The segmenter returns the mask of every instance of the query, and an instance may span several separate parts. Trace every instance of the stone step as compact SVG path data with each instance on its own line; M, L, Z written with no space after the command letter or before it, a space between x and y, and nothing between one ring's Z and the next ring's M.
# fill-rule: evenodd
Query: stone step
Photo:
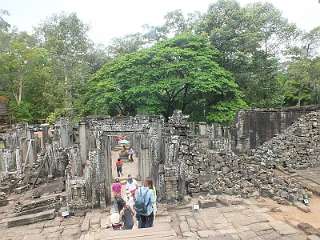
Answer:
M7 227L9 228L19 226L36 223L41 221L50 220L55 218L55 209L51 209L46 211L34 214L25 215L8 219Z
M112 231L108 230L104 232L100 232L99 234L100 235L95 237L95 239L112 240L129 239L127 240L134 239L146 239L150 240L163 239L176 239L177 237L176 233L175 232L168 223L160 223L153 226L155 227L150 228L140 229Z

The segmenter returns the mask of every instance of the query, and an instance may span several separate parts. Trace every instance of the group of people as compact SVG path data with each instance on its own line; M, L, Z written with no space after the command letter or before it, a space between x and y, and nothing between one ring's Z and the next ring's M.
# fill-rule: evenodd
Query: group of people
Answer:
M125 188L125 197L122 196L123 190L123 186L117 177L112 185L112 190L114 198L114 202L113 207L111 214L111 222L114 229L132 229L136 221L138 228L148 228L153 226L155 216L156 212L156 191L154 187L152 179L150 178L145 179L141 187L134 178L130 175L128 175L128 179Z

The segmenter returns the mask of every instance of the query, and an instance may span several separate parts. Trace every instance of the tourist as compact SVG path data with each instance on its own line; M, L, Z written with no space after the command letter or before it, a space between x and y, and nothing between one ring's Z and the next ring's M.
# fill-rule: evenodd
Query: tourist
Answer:
M122 176L123 166L123 162L119 157L116 162L116 168L118 177Z
M134 160L133 159L134 151L132 147L131 146L128 152L129 156L129 161L133 162Z
M153 206L155 199L154 200L154 195L151 189L149 189L153 187L152 180L148 179L147 178L144 182L144 186L143 187L139 187L137 191L136 192L135 205L134 207L135 209L138 222L138 227L141 228L148 228L153 226L154 216L154 212Z
M121 197L122 188L122 184L120 182L119 178L115 178L115 182L112 185L112 191L113 195L116 199L116 197Z
M128 177L126 185L126 190L130 192L135 191L137 187L137 182L136 180L132 178L131 174L129 174Z
M134 224L134 218L133 220L134 213L133 209L127 204L126 204L120 213L120 217L123 223L123 225L122 229L127 230L132 229Z
M157 198L155 186L154 187L153 182L150 178L150 187L149 187L153 195L153 200L154 198L153 204L153 208L154 218L155 220L157 209Z

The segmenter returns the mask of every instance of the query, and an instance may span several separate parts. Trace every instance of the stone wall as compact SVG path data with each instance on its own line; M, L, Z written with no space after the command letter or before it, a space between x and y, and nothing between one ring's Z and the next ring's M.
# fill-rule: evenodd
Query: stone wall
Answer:
M298 107L279 109L257 109L242 111L238 113L234 122L231 126L224 126L216 124L208 126L206 130L209 141L209 148L219 151L224 150L231 150L237 153L246 153L256 148L272 138L283 132L296 120L301 116L307 113L320 109L320 106L307 106L305 107Z

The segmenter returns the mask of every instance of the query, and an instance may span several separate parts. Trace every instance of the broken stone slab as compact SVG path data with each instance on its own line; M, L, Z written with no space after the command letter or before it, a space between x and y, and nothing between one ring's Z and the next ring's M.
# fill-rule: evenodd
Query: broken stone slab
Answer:
M199 198L198 203L201 209L202 207L202 209L205 208L216 207L217 205L217 200L213 199L200 199Z
M274 221L270 221L270 224L274 230L275 229L280 235L287 235L296 234L298 231L296 229L289 225L280 221L276 221L276 220Z
M242 203L243 203L243 199L233 196L223 195L217 197L217 201L226 206L234 205L238 205Z
M300 223L296 226L303 231L308 235L319 235L320 237L320 230L307 223Z
M37 199L32 201L28 203L22 204L16 204L15 208L15 212L21 212L33 209L40 207L54 208L60 198L60 195L56 195L52 196L48 197L50 198Z
M42 206L31 209L30 209L16 213L16 214L13 215L17 217L19 216L32 214L39 213L45 211L49 209L52 209L52 206L48 205L50 206Z
M295 206L300 210L306 213L312 212L311 211L310 207L307 206L300 202L294 202L294 206Z
M209 236L222 235L220 234L216 231L212 230L201 230L203 231L199 231L197 232L199 236L201 239L204 238L208 238Z
M27 215L16 217L9 219L7 224L8 228L13 227L20 226L24 225L31 224L47 220L51 220L51 219L55 218L55 209L50 209L52 210L49 210L39 213Z

